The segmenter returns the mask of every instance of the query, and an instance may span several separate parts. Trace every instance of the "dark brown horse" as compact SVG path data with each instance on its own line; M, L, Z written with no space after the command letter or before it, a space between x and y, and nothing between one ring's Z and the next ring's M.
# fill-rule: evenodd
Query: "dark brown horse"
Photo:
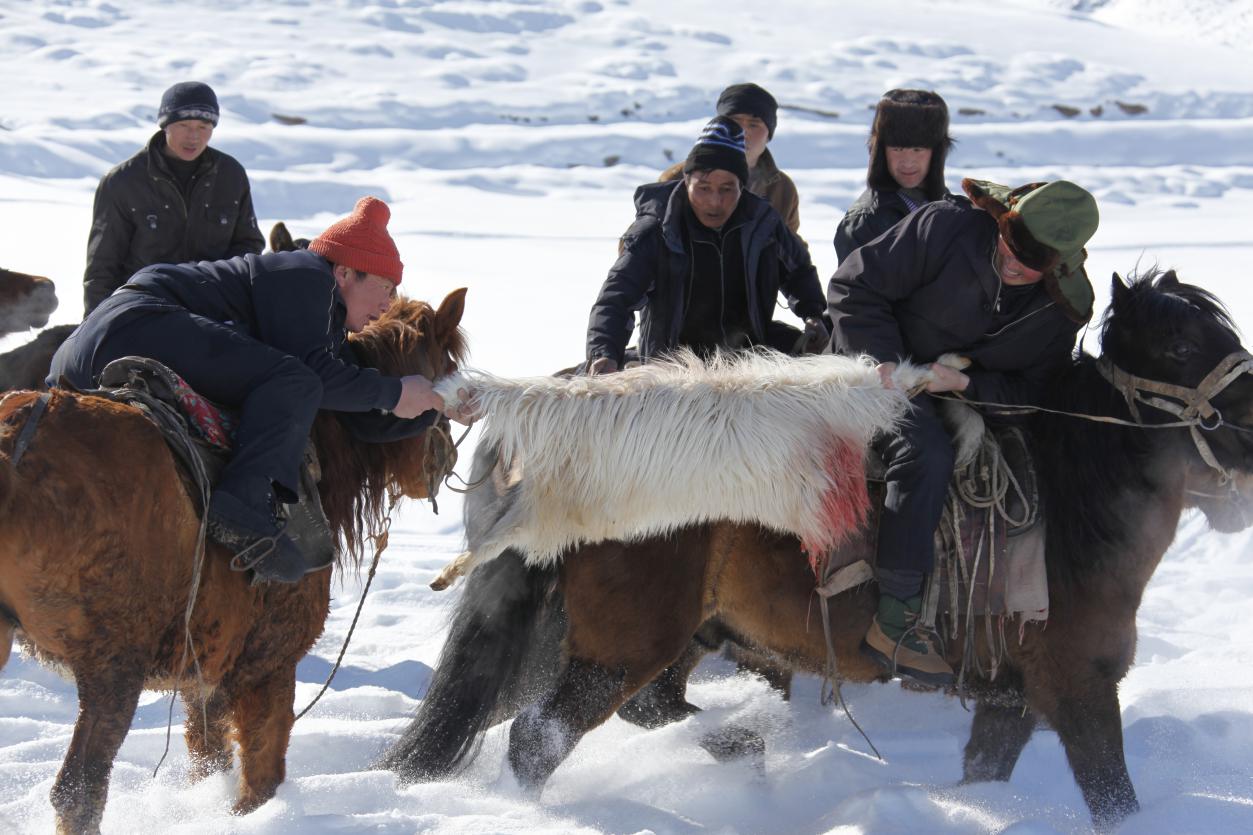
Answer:
M229 569L229 554L214 544L207 549L189 626L185 626L200 517L161 434L138 410L103 398L55 390L24 457L13 466L14 444L38 395L17 391L0 402L0 662L6 659L14 633L42 659L73 674L81 705L71 744L51 792L60 832L95 832L103 814L110 770L144 688L179 689L186 705L185 736L197 778L231 767L231 739L239 744L241 783L235 812L247 813L271 798L284 778L297 662L320 636L329 608L330 572L319 572L294 585L250 585L246 576ZM356 442L330 412L321 414L313 431L322 469L321 493L325 513L353 561L359 564L365 539L381 530L389 491L425 498L428 463L422 437L375 446ZM452 292L436 311L422 302L403 300L351 341L360 362L394 375L419 373L432 378L451 372L465 349L459 329L465 290Z
M32 328L44 327L58 304L53 282L49 278L0 269L0 336Z
M602 543L569 553L557 572L525 568L516 553L507 553L470 576L434 677L415 720L383 762L407 779L434 779L453 773L472 754L482 731L533 701L510 728L509 762L521 783L537 792L583 736L634 697L633 721L655 725L682 718L697 709L683 699L685 670L674 667L698 629L767 651L778 664L800 671L823 673L826 653L812 574L796 539L745 526L715 524L636 544ZM968 692L978 703L963 767L966 781L1007 780L1039 719L1056 729L1096 825L1111 826L1139 808L1124 760L1117 687L1134 658L1136 613L1144 588L1172 539L1189 488L1206 468L1187 428L1140 428L1042 413L1030 427L1041 479L1050 602L1049 622L1025 624L1021 641L1013 639L996 680L974 673ZM1102 329L1103 358L1137 377L1196 388L1216 365L1243 350L1228 316L1212 296L1166 273L1124 283L1116 277ZM1253 464L1253 376L1241 374L1212 399L1223 419L1202 433L1220 466L1248 472ZM876 590L863 585L827 603L841 675L851 681L883 680L883 671L858 651L875 609ZM1132 418L1125 401L1100 372L1096 358L1083 357L1061 375L1049 400L1053 407L1071 412ZM985 625L957 622L960 633L974 626L974 651L986 661ZM1143 423L1167 423L1173 416L1141 404ZM869 532L845 546L867 556L873 551ZM949 662L960 667L965 641L949 641Z

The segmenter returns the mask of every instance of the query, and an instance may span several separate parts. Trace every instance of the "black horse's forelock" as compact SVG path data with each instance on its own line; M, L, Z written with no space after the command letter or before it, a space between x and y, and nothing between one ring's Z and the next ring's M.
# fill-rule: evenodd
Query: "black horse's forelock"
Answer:
M1227 309L1215 295L1200 287L1178 281L1172 271L1163 271L1155 267L1141 274L1130 273L1127 278L1127 292L1120 297L1116 297L1102 317L1101 336L1103 346L1113 330L1130 322L1130 327L1151 327L1158 333L1181 326L1199 313L1230 333L1239 342L1239 330Z
M1142 521L1132 512L1136 503L1126 499L1137 492L1144 496L1153 492L1153 465L1164 439L1142 429L1087 421L1077 417L1043 414L1036 417L1031 431L1046 515L1049 583L1054 592L1067 598L1104 559L1124 550ZM1156 335L1188 324L1199 316L1228 331L1238 344L1239 334L1229 312L1213 294L1197 286L1179 282L1172 274L1155 268L1128 278L1126 291L1117 294L1101 320L1102 346L1108 351L1113 341L1125 347L1145 344L1144 334ZM1084 354L1054 379L1044 405L1067 412L1132 419L1123 399L1098 371L1096 358Z

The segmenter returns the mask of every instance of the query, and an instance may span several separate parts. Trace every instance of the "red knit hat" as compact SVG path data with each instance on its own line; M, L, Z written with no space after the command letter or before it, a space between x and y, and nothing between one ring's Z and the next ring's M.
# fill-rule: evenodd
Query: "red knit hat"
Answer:
M398 249L386 228L391 214L387 204L376 198L368 196L360 199L349 216L334 223L309 243L308 250L326 258L333 263L386 278L399 285L402 277L403 265L399 258Z

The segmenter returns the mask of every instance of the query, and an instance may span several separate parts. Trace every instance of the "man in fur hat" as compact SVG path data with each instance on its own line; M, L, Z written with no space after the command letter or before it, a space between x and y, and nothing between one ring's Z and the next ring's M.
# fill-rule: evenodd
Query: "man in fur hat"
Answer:
M912 211L929 202L941 199L949 193L944 182L945 158L954 141L948 136L949 120L947 106L942 98L932 91L894 89L884 94L877 106L868 143L869 157L867 188L849 208L836 230L834 242L839 262L843 262L853 250L884 233Z
M778 105L773 96L763 88L753 83L737 83L724 88L716 103L716 115L727 117L738 123L744 131L746 156L749 172L747 190L766 200L783 217L788 228L795 234L799 229L799 201L797 189L790 177L777 166L767 146L774 136L777 126ZM659 182L669 182L683 177L684 162L678 162L664 171L659 178Z
M587 361L589 373L608 373L621 369L636 313L640 311L639 358L646 361L683 345L701 354L768 344L776 299L782 292L793 312L805 321L804 341L818 346L829 337L821 318L825 307L820 286L806 247L765 200L745 190L749 177L743 129L730 118L718 116L708 123L684 163L682 180L643 185L636 192L637 219L623 236L619 258L610 271L591 310L587 335Z
M928 392L962 392L967 399L1004 404L1031 404L1050 377L1069 362L1077 334L1092 314L1093 293L1084 269L1085 247L1099 224L1098 208L1091 194L1067 180L1030 184L1015 188L966 179L961 185L970 199L952 198L927 204L878 237L850 253L831 278L828 291L829 310L834 326L834 348L843 353L874 356L886 386L897 362L932 363L944 353L958 353L972 361L965 373L933 363L934 380ZM951 683L954 674L928 634L912 630L920 611L923 582L934 562L933 538L953 473L954 451L929 396L920 394L898 433L876 443L886 465L886 495L878 535L876 572L881 596L877 615L862 650L899 673L936 686Z
M279 519L277 503L295 503L302 456L318 409L334 410L352 434L368 442L396 440L424 432L445 404L422 376L390 377L357 365L345 337L380 317L393 303L404 267L387 228L391 210L380 200L365 196L350 215L331 225L304 250L177 265L160 264L140 270L86 318L55 354L47 382L90 389L107 363L131 355L155 359L181 376L198 394L239 411L234 452L212 494L208 514L208 535L237 555L233 567L251 571L260 580L296 582L311 568Z
M265 242L257 227L248 178L243 167L232 157L208 146L220 116L215 92L202 82L180 82L164 92L158 114L159 131L152 136L146 147L108 172L100 181L95 197L84 278L84 317L138 270L152 264L224 259L249 253L261 253Z

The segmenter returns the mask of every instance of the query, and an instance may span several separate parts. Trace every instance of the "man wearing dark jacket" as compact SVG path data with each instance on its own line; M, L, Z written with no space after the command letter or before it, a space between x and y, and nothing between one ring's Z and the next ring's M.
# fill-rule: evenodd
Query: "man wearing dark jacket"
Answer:
M318 409L337 411L352 433L370 442L414 436L430 425L444 404L427 379L416 375L396 379L357 365L346 341L347 331L359 331L387 310L394 298L404 268L386 227L391 213L385 203L368 196L358 202L352 214L329 227L303 251L263 255L250 254L220 261L144 268L94 310L54 355L48 385L56 385L63 378L76 388L93 388L97 375L110 361L130 354L156 359L183 377L192 388L213 401L239 410L235 450L211 496L208 534L235 553L240 568L251 568L259 579L295 582L307 571L304 558L276 518L275 501L295 502L302 455Z
M954 142L948 134L949 118L946 103L937 93L920 90L894 89L884 94L877 105L868 144L869 156L867 188L849 208L837 227L834 240L838 261L842 263L853 250L881 235L914 210L931 201L942 199L948 192L944 179L946 157Z
M779 214L762 199L744 190L748 177L742 128L730 118L718 117L708 123L685 163L683 180L642 186L636 192L637 219L623 236L621 255L611 269L590 314L587 341L588 370L594 374L621 369L636 310L640 312L639 358L646 361L682 345L702 353L768 344L776 299L781 291L793 312L805 321L805 341L816 345L826 341L827 331L821 320L824 307L820 285L805 245L788 229ZM772 345L788 351L792 345Z
M724 88L716 103L716 114L734 120L744 130L746 157L749 173L746 185L747 190L764 199L778 211L791 231L798 234L799 226L799 199L796 187L791 178L779 168L767 146L774 136L777 126L778 103L767 90L753 83L737 83ZM683 178L685 162L676 162L660 175L659 182L668 182Z
M170 87L163 96L158 117L159 130L136 155L112 169L100 181L95 197L84 279L84 317L141 268L154 264L223 259L264 250L264 242L256 223L248 178L242 166L232 157L207 146L220 116L216 97L210 86L197 82L183 82Z
M886 385L897 362L933 363L944 353L957 353L972 361L966 373L932 363L936 378L928 392L961 392L970 400L1008 404L1032 404L1048 379L1069 361L1077 333L1091 316L1093 296L1084 268L1085 246L1098 225L1097 205L1090 194L1071 182L1032 183L1015 189L968 179L961 184L973 202L953 197L928 204L849 255L830 280L828 297L836 351L873 356ZM881 604L862 649L899 673L934 685L952 682L952 671L927 635L911 630L920 611L923 580L934 562L933 538L953 471L954 450L928 396L918 396L899 433L877 443L886 465L886 496L878 535L876 568Z

